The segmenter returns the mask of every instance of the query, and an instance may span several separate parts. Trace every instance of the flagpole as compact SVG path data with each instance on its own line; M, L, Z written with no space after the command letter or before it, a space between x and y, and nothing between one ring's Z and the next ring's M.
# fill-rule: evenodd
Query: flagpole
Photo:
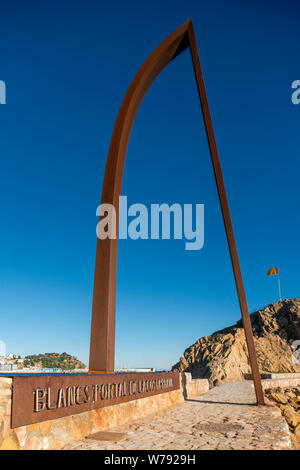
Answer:
M280 301L282 301L281 292L280 278L279 271L279 267L278 270L278 282L279 296Z

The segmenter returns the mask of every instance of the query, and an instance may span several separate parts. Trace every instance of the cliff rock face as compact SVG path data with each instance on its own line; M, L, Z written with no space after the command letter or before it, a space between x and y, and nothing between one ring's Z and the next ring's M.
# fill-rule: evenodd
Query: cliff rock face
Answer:
M214 333L210 336L201 338L184 352L178 363L173 366L171 370L191 372L193 378L208 378L211 386L225 382L244 380L244 374L251 372L242 322L238 321L235 325ZM293 363L292 358L293 350L291 345L294 340L300 339L300 298L296 299L288 299L277 303L271 304L264 309L251 314L251 320L259 365L261 372L271 372L275 373L286 372L300 372L300 366Z

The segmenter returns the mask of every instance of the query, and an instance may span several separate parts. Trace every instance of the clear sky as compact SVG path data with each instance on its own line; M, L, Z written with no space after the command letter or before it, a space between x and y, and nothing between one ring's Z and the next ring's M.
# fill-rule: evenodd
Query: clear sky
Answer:
M7 83L7 105L0 105L1 203L0 262L0 339L6 343L7 353L69 352L87 363L88 357L96 235L96 208L100 200L106 157L114 122L124 94L138 68L157 45L171 32L189 18L193 19L234 226L250 312L278 298L275 276L267 278L266 269L279 265L283 297L299 297L299 195L300 107L291 103L291 82L300 78L299 1L176 1L43 1L13 1L1 3L1 32L0 79ZM128 196L128 203L205 203L205 245L201 251L184 251L184 241L164 240L143 241L121 240L119 245L117 299L116 366L169 368L196 339L233 323L240 318L237 297L189 53L185 50L159 77L146 95L135 122L128 150L122 193Z

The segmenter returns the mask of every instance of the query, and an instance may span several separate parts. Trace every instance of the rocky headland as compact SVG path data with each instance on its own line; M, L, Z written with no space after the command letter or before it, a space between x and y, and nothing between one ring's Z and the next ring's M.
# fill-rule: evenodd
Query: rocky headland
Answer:
M211 386L216 386L223 382L228 382L244 380L244 375L251 372L242 321L240 320L234 325L216 332L209 336L199 338L195 343L185 350L184 354L172 368L172 370L182 372L191 372L193 378L208 378ZM295 364L293 360L292 342L300 339L300 298L288 299L272 304L261 310L250 314L259 366L261 372L286 373L300 372L300 365Z

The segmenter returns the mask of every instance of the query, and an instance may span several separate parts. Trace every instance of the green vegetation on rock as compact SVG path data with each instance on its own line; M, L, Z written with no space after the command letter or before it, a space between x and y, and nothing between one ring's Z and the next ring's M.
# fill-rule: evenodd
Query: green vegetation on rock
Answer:
M45 369L56 369L67 370L82 369L86 368L85 364L84 364L75 357L64 352L62 353L49 353L29 355L24 358L24 367L37 367Z

